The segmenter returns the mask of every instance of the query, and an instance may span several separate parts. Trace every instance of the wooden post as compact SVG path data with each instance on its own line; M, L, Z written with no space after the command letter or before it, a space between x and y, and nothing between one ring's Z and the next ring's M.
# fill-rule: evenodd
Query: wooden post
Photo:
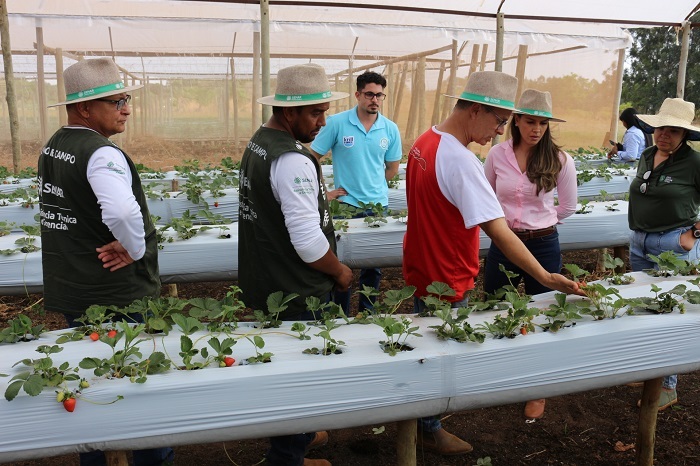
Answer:
M336 91L340 91L340 79L338 75L336 75L334 79L335 81L335 87ZM340 111L340 99L334 102L335 113L339 113Z
M503 52L504 38L504 15L502 12L498 12L496 17L497 21L496 40L496 47L495 60L494 67L495 71L502 71Z
M405 89L406 79L407 74L409 71L410 63L405 63L402 71L398 89L397 90L397 95L395 100L394 115L394 121L398 124L398 120L400 116L401 102L402 104L404 89Z
M684 96L684 91L686 80L686 72L688 57L688 53L690 30L690 22L684 20L682 28L681 51L677 81L676 97L682 99Z
M618 140L617 136L618 132L619 110L621 98L622 85L624 72L625 51L624 47L618 51L618 61L616 73L617 73L617 79L611 118L610 130L611 138L614 140Z
M613 248L613 254L614 258L618 258L623 259L627 248L627 246L617 246ZM623 266L616 268L615 272L619 274L624 274L625 270L624 265Z
M229 125L230 127L229 119L230 121L229 104L229 97L228 74L228 69L226 75L224 82L224 89L223 108L224 114L225 134L226 140L230 142L230 130Z
M254 133L263 121L261 121L261 105L257 101L260 96L260 32L253 32L253 60L252 83L252 130Z
M440 65L439 75L438 76L435 94L433 105L433 110L431 118L431 126L435 125L439 123L440 112L442 100L442 83L444 75L445 67L445 63L443 60Z
M239 140L240 136L239 129L239 107L237 87L237 79L235 71L235 61L232 57L230 60L231 64L231 72L232 78L231 89L233 104L233 130L234 148L237 153L239 149Z
M455 91L456 77L458 70L458 44L456 40L452 40L452 57L450 69L450 74L448 82L447 90L446 95L455 95ZM444 121L454 105L454 101L450 99L452 106L446 103L443 107L441 121Z
M399 421L397 423L397 437L396 441L397 457L397 466L414 466L417 464L416 453L417 431L417 422L414 418L409 420Z
M411 77L412 85L411 94L411 98L407 123L404 135L404 139L407 141L414 139L417 116L418 116L418 100L419 98L416 91L416 86L418 79L418 67L416 66L413 70Z
M42 142L45 142L48 136L47 127L47 109L45 91L44 63L43 28L37 26L36 30L37 64L37 78L38 98L40 130L40 135Z
M261 80L262 96L271 95L270 84L270 47L269 20L270 22L269 0L260 0L260 15L261 19L260 34L260 49L262 65L262 76ZM271 117L272 111L272 106L266 105L262 107L262 117L264 123Z
M393 64L389 63L387 66L385 73L385 77L387 81L387 88L385 100L382 109L384 115L393 120L393 106L392 93L389 91L392 89L395 82L393 71Z
M63 54L61 48L56 48L54 55L56 64L57 88L57 94L58 102L62 102L66 100L63 72ZM58 107L59 117L59 126L61 127L67 125L67 114L65 105Z
M480 64L479 69L480 71L484 71L485 69L487 54L488 48L488 44L483 44L482 48Z
M655 437L655 433L661 387L663 378L657 378L645 381L642 396L640 409L636 447L637 454L636 461L636 466L652 466L653 464Z
M176 282L171 284L168 284L168 295L171 297L177 298L178 296L178 290Z
M128 460L127 451L104 451L105 456L106 460L106 464L109 466L129 466Z
M10 131L12 147L13 169L13 174L18 174L20 170L21 160L21 152L20 129L14 83L14 77L9 29L9 22L8 18L6 0L0 0L0 48L2 49L6 89L6 96L10 126Z
M515 76L518 80L518 85L516 95L516 102L518 101L521 94L523 90L524 82L525 70L527 58L528 46L526 45L520 45L519 48L516 69L516 76Z
M479 61L479 55L480 45L478 44L474 44L473 46L469 70L469 75L477 70L478 65Z

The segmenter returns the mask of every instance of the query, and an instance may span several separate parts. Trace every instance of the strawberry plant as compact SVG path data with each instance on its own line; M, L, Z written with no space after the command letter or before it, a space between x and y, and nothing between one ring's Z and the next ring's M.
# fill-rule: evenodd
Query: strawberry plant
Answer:
M585 279L586 276L590 274L589 272L579 267L578 265L574 264L565 264L564 267L566 270L570 272L573 277L573 280L578 282L580 277Z
M235 360L230 356L232 353L232 348L237 342L234 338L228 337L221 340L215 337L213 337L208 340L208 344L216 353L214 360L219 362L219 367L229 367L235 363Z
M265 343L262 337L258 335L253 336L252 339L247 335L242 336L253 345L256 354L246 359L247 363L251 364L260 363L266 363L271 362L271 358L275 354L268 352L262 353L258 350L264 348Z
M162 332L167 335L173 327L172 313L181 313L189 301L179 299L174 297L161 297L157 298L145 297L140 300L136 300L122 311L126 314L137 314L141 317L135 320L145 323L145 331L149 333L158 333Z
M15 343L22 340L24 342L38 339L40 336L44 328L44 324L32 325L31 318L23 314L19 314L15 319L12 319L7 322L8 326L0 331L0 343Z
M321 338L323 342L323 346L320 348L310 348L303 350L303 354L319 354L324 355L339 354L343 352L338 348L345 345L344 341L336 340L331 336L331 331L341 326L332 319L327 319L324 324L319 326L320 332L314 335Z
M613 204L606 205L606 211L616 212L621 210L617 207L618 205L617 203L613 203Z
M613 258L609 253L604 253L603 258L603 267L606 272L610 274L607 278L608 282L614 285L621 285L633 283L635 280L633 276L629 275L619 275L616 271L624 266L623 260L619 258Z
M0 237L10 234L15 224L12 222L10 222L3 220L1 221L0 222Z
M654 297L641 297L628 300L631 306L638 308L642 308L648 311L658 314L670 313L678 308L680 313L685 313L685 306L675 297L683 297L687 288L684 284L679 284L669 291L659 293L662 289L655 284L651 284L651 290L654 294Z
M584 302L577 303L581 309L581 313L590 315L596 320L602 320L606 318L615 318L621 309L622 309L629 303L621 296L616 288L608 288L599 283L585 284L580 287L590 301L591 307L587 306L588 303Z
M405 344L406 339L410 336L423 337L417 331L420 326L411 326L413 320L404 315L399 316L387 315L381 315L373 317L373 323L381 327L387 337L387 340L379 342L383 351L393 357L401 351L411 351L413 348Z
M5 397L8 401L12 401L18 394L21 389L31 396L36 396L40 394L45 387L57 387L64 386L67 382L81 379L77 373L78 368L72 368L68 362L63 363L57 367L54 366L50 355L63 351L63 348L57 345L41 345L35 350L45 356L38 359L24 359L14 364L13 367L22 364L30 368L31 370L16 375L12 378L5 391Z
M314 296L306 298L305 302L307 310L311 312L314 317L314 323L321 325L327 320L332 319L337 319L341 318L348 322L348 319L341 306L333 302L324 302L322 303L320 299ZM374 288L363 286L363 288L367 288L377 292Z
M385 210L381 203L365 203L361 201L358 201L359 206L359 210L364 212L368 214L364 218L364 223L369 227L374 228L378 228L380 225L380 223L387 223L385 216Z
M555 297L556 304L550 304L548 308L541 313L547 321L548 323L537 325L545 331L556 332L562 328L576 325L575 320L579 320L582 318L579 313L579 309L575 304L566 301L566 294L556 292Z
M153 352L148 358L144 359L138 345L148 339L138 337L145 329L145 324L138 324L132 327L127 322L120 322L116 324L120 330L115 338L105 338L101 340L112 348L112 357L106 358L85 357L78 365L84 369L92 369L94 374L99 377L106 375L110 377L119 378L128 377L131 382L144 383L149 375L165 372L170 368L171 362L162 352ZM117 349L117 344L123 340L123 347Z
M689 303L694 304L700 304L700 291L696 290L689 290L685 293L684 297ZM700 289L700 276L693 279L687 281Z
M312 338L308 334L310 329L304 324L300 322L294 322L292 325L290 330L298 334L297 338L300 340L309 340Z
M426 291L430 294L420 298L425 304L425 312L418 314L422 317L427 316L432 316L437 310L445 308L445 306L449 306L451 309L451 304L441 298L444 296L451 297L455 297L455 291L446 284L442 282L435 281L426 287Z
M22 237L15 240L15 244L19 246L22 253L38 252L41 248L35 245L36 238L40 236L40 227L37 225L21 225L20 228L25 232L27 236Z
M402 210L398 211L391 211L390 214L392 217L402 223L406 223L408 214L407 210Z
M269 311L265 312L258 310L254 310L254 315L256 319L260 324L261 328L278 328L282 323L279 317L280 313L281 313L288 308L288 303L299 296L298 294L294 293L285 296L282 291L278 291L269 295L266 301L268 309Z
M646 257L657 265L655 269L645 270L649 275L660 277L666 277L674 275L687 267L687 261L680 258L674 251L665 251L657 256L650 254Z
M575 214L587 214L592 212L592 205L589 205L589 200L583 199L581 200L580 201L581 206L577 211L576 209Z
M332 199L329 203L330 214L333 219L335 231L341 231L346 232L348 228L348 221L345 219L351 218L355 215L356 209L348 204L342 203L336 199Z
M231 235L224 232L231 230L227 225L231 221L220 214L215 214L207 209L198 211L198 216L204 218L209 224L218 226L219 230L218 239L227 239L231 237Z
M446 302L446 306L442 306L434 312L435 316L442 320L442 325L429 326L436 330L438 339L445 340L451 339L460 342L465 342L469 341L473 342L482 343L485 341L485 335L475 331L467 321L468 316L476 306L464 307L459 307L453 315L450 302Z
M388 188L393 189L398 189L399 187L400 179L400 175L397 173L392 179L387 181L387 184Z

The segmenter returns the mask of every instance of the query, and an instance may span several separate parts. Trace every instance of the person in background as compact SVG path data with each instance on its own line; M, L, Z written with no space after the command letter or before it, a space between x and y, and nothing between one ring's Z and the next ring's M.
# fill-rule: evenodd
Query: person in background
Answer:
M426 308L421 298L427 295L426 287L434 281L444 282L456 292L451 299L454 308L466 304L468 291L474 288L474 280L479 271L479 231L481 227L508 259L546 287L569 293L582 294L577 283L544 269L506 223L503 211L494 192L485 176L481 162L466 146L473 141L484 146L497 135L501 136L514 108L514 101L517 89L517 79L504 73L492 71L483 71L470 74L465 88L447 119L419 136L408 154L407 177L408 222L403 247L403 272L406 285L416 286L415 310L420 313ZM445 455L467 454L473 448L470 444L445 431L442 427L439 418L435 416L419 420L418 447Z
M554 142L549 123L565 121L552 116L552 102L550 93L527 88L523 93L509 127L512 138L491 148L485 161L484 170L487 179L493 189L504 212L507 224L544 269L552 273L561 272L562 260L556 224L575 213L577 202L577 177L573 159ZM500 263L509 271L519 275L511 280L515 287L524 279L526 294L533 295L551 291L509 260L493 242L484 263L484 291L491 294L510 282L506 274L499 270ZM545 399L538 399L527 402L524 414L527 419L539 419L544 415ZM554 191L556 187L558 203L555 203Z
M381 204L387 213L388 199L388 182L397 174L402 154L402 146L398 126L380 113L381 104L385 97L386 80L381 74L367 71L357 77L355 97L358 105L351 109L328 118L327 124L311 144L311 151L320 157L332 150L333 173L335 189L328 192L328 200L335 199L360 209L360 202L367 203ZM365 285L379 290L381 271L378 267L360 270L359 285L360 289ZM346 292L336 292L334 301L343 307L345 313L349 315L351 289ZM365 295L360 295L358 311L372 308L372 303ZM360 210L353 218L366 217L370 212Z
M614 145L607 155L609 161L614 156L618 157L620 161L627 162L636 162L640 157L643 150L652 145L651 136L642 130L637 118L637 111L633 108L627 108L621 112L619 119L623 124L626 129L622 142Z
M244 152L239 173L239 284L245 304L255 309L267 310L266 298L273 292L295 293L299 295L279 317L284 320L313 320L311 313L306 310L305 298L316 297L327 303L334 287L346 291L352 279L352 271L336 258L335 234L318 160L303 144L310 143L325 124L325 114L330 106L329 102L347 97L347 93L331 92L325 70L317 64L309 63L279 70L275 94L261 98L257 102L274 107L270 119L254 133ZM267 454L266 464L278 466L330 466L327 460L303 458L308 449L324 445L329 438L326 432L287 435L270 438L271 447Z
M139 176L133 162L125 152L108 138L124 131L130 113L130 92L143 86L124 87L116 64L109 57L79 61L67 68L64 73L66 100L54 106L66 105L68 125L59 129L42 148L38 162L39 195L41 223L42 259L45 309L63 313L70 327L83 326L76 320L92 305L125 307L137 299L159 297L161 286L159 274L156 232L149 213ZM170 447L133 451L135 466L171 464L175 455ZM106 460L102 451L80 453L80 465L105 465Z
M673 251L678 257L690 261L698 261L700 257L700 223L698 219L700 204L700 153L692 149L687 141L700 141L700 128L692 124L695 114L695 105L679 98L666 98L657 115L637 115L641 122L653 129L655 145L642 152L636 175L630 185L628 220L631 233L629 252L630 265L633 271L656 268L657 264L648 259L649 254L657 256L665 251ZM677 375L671 375L664 378L658 407L660 411L678 403L677 386Z

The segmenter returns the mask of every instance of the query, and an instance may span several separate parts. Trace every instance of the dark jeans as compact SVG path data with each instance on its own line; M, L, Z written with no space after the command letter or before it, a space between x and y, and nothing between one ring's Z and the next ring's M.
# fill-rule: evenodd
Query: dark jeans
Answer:
M534 295L551 291L552 290L542 285L508 260L504 254L492 243L485 261L484 272L484 291L491 294L500 288L509 284L507 276L499 270L499 264L503 264L506 269L519 275L511 280L516 288L522 279L525 284L525 292L530 295ZM543 237L526 240L524 244L545 270L551 273L561 273L562 259L559 241L559 233L556 231L551 234Z
M266 458L266 465L271 466L299 466L303 464L308 445L315 439L316 432L280 436L274 437L270 437L270 448L267 453ZM314 320L313 314L308 311L297 318L292 320ZM330 301L330 293L320 297L322 303Z
M361 291L364 285L371 287L378 290L382 274L380 268L372 268L370 269L361 269L359 280L359 288ZM350 307L350 299L352 292L352 287L349 287L347 291L335 291L334 295L333 302L341 306L346 315L349 315ZM365 295L359 294L358 312L362 312L366 309L373 309L374 297L371 301Z
M134 466L158 466L166 462L171 464L174 460L174 453L173 449L169 447L159 448L137 450L133 450L133 462ZM79 454L80 460L80 466L101 466L106 465L106 459L104 453L99 450ZM84 326L79 322L74 321L78 316L68 314L64 314L69 327L74 328ZM137 320L141 316L133 316Z

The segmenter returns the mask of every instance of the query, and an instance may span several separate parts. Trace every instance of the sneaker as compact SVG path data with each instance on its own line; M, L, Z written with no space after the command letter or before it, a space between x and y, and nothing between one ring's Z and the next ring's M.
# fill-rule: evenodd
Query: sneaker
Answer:
M536 400L532 400L527 402L525 406L524 413L524 418L532 420L536 419L540 419L544 416L545 405L546 399L538 399Z
M658 411L662 411L678 403L678 398L677 393L675 389L670 389L662 388L660 393L658 407ZM641 398L637 403L637 407L641 407Z
M417 437L417 447L425 451L429 451L437 453L441 455L450 456L460 455L468 453L472 451L473 447L467 442L448 432L441 428L441 429L435 432L425 432L421 433L420 428Z

